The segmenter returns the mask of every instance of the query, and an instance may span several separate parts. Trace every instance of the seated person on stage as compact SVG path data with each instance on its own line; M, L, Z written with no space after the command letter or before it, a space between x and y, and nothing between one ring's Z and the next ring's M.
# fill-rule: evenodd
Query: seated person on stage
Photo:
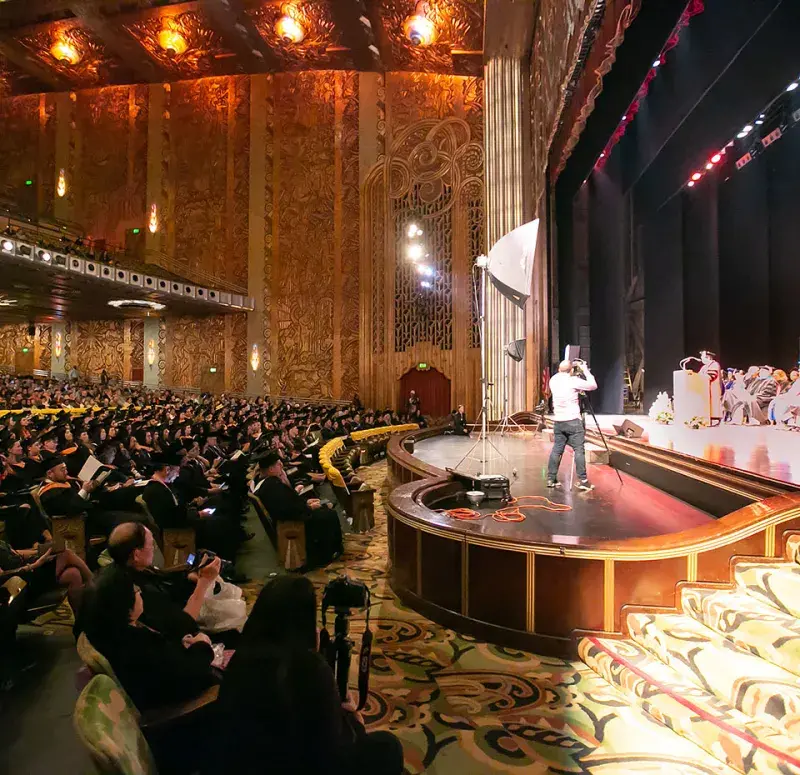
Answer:
M746 373L740 370L735 373L731 388L727 389L723 397L723 407L724 419L729 422L742 423L745 404L750 398L749 388L758 377L759 371L759 366L751 366Z
M316 775L321 772L336 775L400 775L403 771L402 745L390 732L367 733L351 698L342 704L330 666L319 653L316 623L316 599L313 584L304 577L284 576L270 581L261 592L243 632L241 642L225 673L219 697L220 725L216 739L217 752L207 773L230 772L239 775L261 775L268 770L283 775Z
M557 479L558 472L565 447L568 445L573 449L578 480L578 489L588 491L594 488L588 481L585 456L585 430L581 417L579 393L597 390L597 382L586 364L581 365L582 376L572 376L573 362L563 360L559 365L559 370L550 380L549 384L553 405L554 427L554 442L548 462L547 486L557 488L561 486Z
M770 403L776 397L778 390L778 384L772 375L772 370L766 366L760 368L758 377L751 384L748 391L749 396L744 403L744 416L743 421L748 421L752 424L768 424L768 418L767 411Z
M469 436L469 430L467 427L467 422L464 404L459 404L457 410L452 415L454 434L462 436Z
M193 698L219 681L212 664L214 654L210 640L204 633L182 635L160 631L143 620L147 605L139 588L130 574L112 566L98 578L91 596L87 601L84 623L86 635L93 646L107 658L120 682L140 712Z
M306 499L300 496L289 480L284 470L283 463L277 452L270 452L258 461L260 475L263 479L256 493L273 519L280 521L301 521L305 523L308 562L311 567L324 566L342 554L343 548L341 527L337 512L329 506L323 505L319 499L313 498Z
M203 603L208 592L218 579L220 568L220 559L216 558L196 572L188 574L181 571L161 571L153 566L154 539L151 531L141 523L122 523L114 529L109 539L108 551L114 563L100 572L100 577L115 569L126 571L141 590L145 605L142 623L171 636L176 635L181 636L198 632L199 628L197 623Z
M789 422L793 420L797 423L797 418L800 417L800 379L795 378L793 383L788 379L779 393L770 405L771 419L777 426L785 428Z
M30 602L38 596L59 586L66 588L69 603L75 615L78 613L85 585L92 580L91 572L83 560L69 549L55 554L46 544L34 543L30 548L15 549L5 542L0 541L0 585L10 576L19 576L28 583L28 598Z

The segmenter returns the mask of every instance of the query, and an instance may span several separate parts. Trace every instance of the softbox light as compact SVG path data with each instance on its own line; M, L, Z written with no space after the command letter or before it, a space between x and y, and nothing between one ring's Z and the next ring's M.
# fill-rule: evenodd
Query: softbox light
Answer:
M489 252L489 263L488 270L493 284L503 296L522 308L529 297L539 229L539 218L513 230L496 242Z
M526 339L519 339L511 342L505 348L506 353L514 362L521 362L525 354L525 349Z

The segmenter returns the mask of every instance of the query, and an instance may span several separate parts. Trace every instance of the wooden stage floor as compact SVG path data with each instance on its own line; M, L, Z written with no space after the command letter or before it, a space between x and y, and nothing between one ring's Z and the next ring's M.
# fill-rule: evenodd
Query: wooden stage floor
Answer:
M629 419L644 427L645 432L642 440L652 446L675 451L711 462L778 480L800 485L800 432L769 426L758 426L726 424L694 430L684 426L662 425L651 420L646 416L624 416L598 415L598 420L604 433L615 434L613 425ZM587 429L595 430L594 422L587 417Z
M473 532L512 539L543 540L561 544L579 544L580 540L619 539L656 536L681 531L713 521L713 517L623 472L621 486L615 470L606 465L589 465L588 474L596 489L586 494L571 488L575 478L571 450L565 452L559 477L563 487L559 491L546 488L546 469L551 443L527 433L523 436L492 437L492 441L508 462L490 449L487 455L487 472L502 473L510 477L512 496L541 495L556 503L571 505L571 511L526 510L526 521L518 523L501 523L489 518L473 523L458 523ZM417 441L413 455L426 463L442 469L458 467L459 472L472 475L480 471L480 461L472 459L461 462L475 442L471 438L452 436L438 436ZM488 515L502 505L499 501L484 502L480 511ZM439 504L441 508L468 505L454 502ZM515 467L518 474L516 480L511 476Z

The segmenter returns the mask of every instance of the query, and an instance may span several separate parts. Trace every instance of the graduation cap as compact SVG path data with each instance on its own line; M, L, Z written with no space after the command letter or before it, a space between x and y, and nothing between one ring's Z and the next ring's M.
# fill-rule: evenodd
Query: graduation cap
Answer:
M281 460L280 455L275 451L268 451L256 457L255 461L261 469L266 469L274 465Z
M63 457L57 455L52 457L44 459L40 464L42 472L48 472L53 468L59 465L66 465L66 462Z

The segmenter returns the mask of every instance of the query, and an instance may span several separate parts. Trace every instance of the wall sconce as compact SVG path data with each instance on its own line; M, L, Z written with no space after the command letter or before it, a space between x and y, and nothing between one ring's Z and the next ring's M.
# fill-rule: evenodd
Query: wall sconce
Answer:
M184 36L175 28L175 24L171 18L166 18L162 28L158 35L158 43L170 58L174 58L179 56L185 52L188 44Z
M404 33L406 37L414 47L423 47L431 45L436 40L436 29L434 24L428 16L430 8L429 3L425 0L421 0L416 4L415 13L407 18L404 23Z
M149 338L147 346L147 362L149 367L153 366L155 362L156 353L155 352L155 343L153 338Z
M62 355L62 333L59 331L57 331L54 336L54 340L53 345L54 349L54 353L57 360L60 360Z
M155 234L158 230L159 226L157 206L154 202L151 206L150 214L148 224L148 228L151 234Z
M73 66L79 63L82 57L80 49L67 37L61 35L53 44L50 49L51 54L59 63L69 66Z
M61 168L58 174L56 186L56 192L59 197L64 197L66 193L67 189L66 179L65 174L65 170Z
M303 41L305 37L305 30L301 23L296 18L297 11L291 4L287 4L282 7L282 15L277 21L275 25L275 31L280 40L286 44L297 44Z
M259 349L257 344L253 344L252 346L250 358L250 363L252 371L255 372L258 370L260 363Z

